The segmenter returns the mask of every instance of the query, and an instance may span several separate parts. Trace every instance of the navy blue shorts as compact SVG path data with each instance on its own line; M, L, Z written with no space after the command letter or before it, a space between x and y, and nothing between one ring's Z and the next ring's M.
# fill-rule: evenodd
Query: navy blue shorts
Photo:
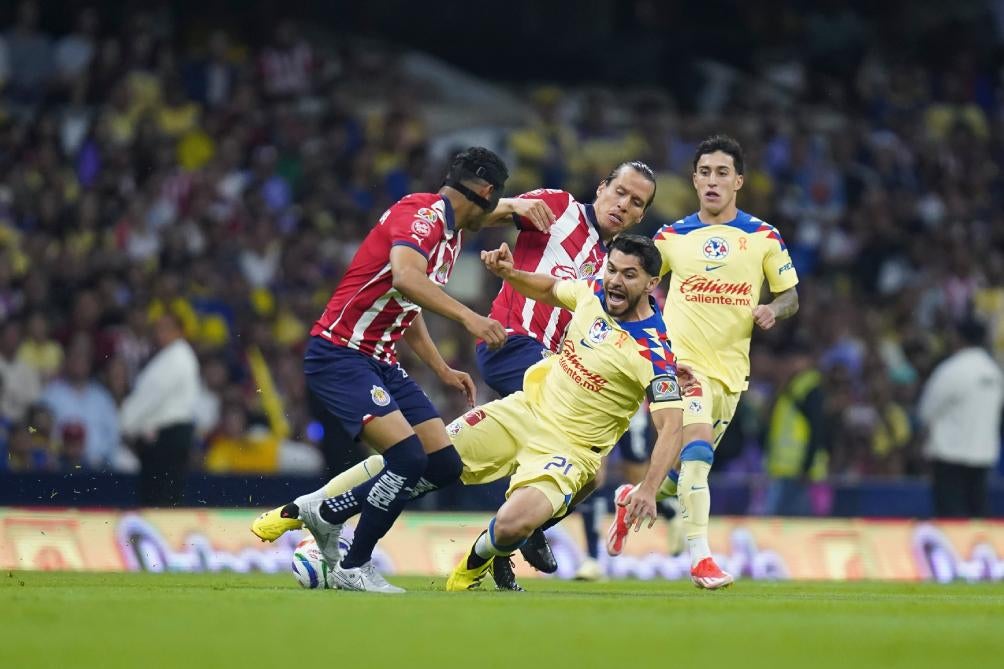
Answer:
M529 367L543 359L549 351L544 345L529 336L521 335L509 336L503 347L494 351L489 350L486 344L482 342L477 345L476 350L477 366L482 377L490 387L503 397L522 390L524 373Z
M334 345L319 337L313 337L308 345L304 359L304 369L307 387L329 412L336 417L350 438L358 438L363 427L369 420L400 410L412 427L439 416L428 397L400 366L383 363L355 350Z

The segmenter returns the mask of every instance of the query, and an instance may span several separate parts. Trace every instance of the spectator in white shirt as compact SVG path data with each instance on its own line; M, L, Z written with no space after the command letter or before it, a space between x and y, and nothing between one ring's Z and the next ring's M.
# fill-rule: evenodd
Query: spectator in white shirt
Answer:
M149 506L179 505L181 499L194 441L195 406L200 389L199 365L195 353L183 336L182 324L172 313L166 313L157 320L153 329L158 350L138 375L135 386L123 403L120 414L122 432L133 439L141 465L139 495L141 504Z
M987 474L999 461L1001 445L1001 412L1004 405L1004 375L995 361L985 349L985 328L979 321L966 320L957 329L954 353L935 368L923 389L918 408L920 420L928 430L924 454L932 462L934 511L937 517L983 517L987 510Z

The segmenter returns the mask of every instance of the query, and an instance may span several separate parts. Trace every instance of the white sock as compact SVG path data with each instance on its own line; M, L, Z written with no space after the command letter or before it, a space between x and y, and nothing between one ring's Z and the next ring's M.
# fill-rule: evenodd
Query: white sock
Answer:
M702 560L712 555L708 544L707 535L699 535L692 537L688 537L687 542L691 560L692 566L695 566Z
M502 555L495 546L491 543L488 532L483 532L476 541L473 548L474 553L480 557L487 560L491 559L496 556Z

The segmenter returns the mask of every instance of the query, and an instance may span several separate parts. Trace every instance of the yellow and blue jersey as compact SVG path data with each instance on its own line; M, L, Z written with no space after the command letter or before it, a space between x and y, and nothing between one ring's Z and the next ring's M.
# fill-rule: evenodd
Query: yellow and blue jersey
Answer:
M661 229L653 238L663 258L662 273L672 272L665 307L665 318L677 359L704 375L720 381L732 392L741 392L748 386L749 368L749 349L753 326L753 309L758 305L765 278L772 293L779 293L795 286L799 282L784 241L776 228L740 210L733 221L721 224L705 224L694 214Z
M555 291L558 299L573 315L558 353L527 369L523 386L527 401L538 419L568 436L575 443L604 456L628 428L630 419L638 410L647 393L652 411L668 408L683 409L676 373L676 363L663 319L652 300L654 315L641 321L622 322L607 313L602 279L559 281Z

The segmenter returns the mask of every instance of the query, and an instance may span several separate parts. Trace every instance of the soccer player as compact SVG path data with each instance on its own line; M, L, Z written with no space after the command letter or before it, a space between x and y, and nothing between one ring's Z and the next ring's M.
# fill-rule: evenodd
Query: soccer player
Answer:
M509 172L501 159L491 151L476 146L455 156L440 192L407 195L387 210L362 244L323 313L313 326L304 364L307 385L352 438L359 437L383 456L383 471L336 496L329 495L327 486L256 518L251 530L263 540L273 541L288 530L307 525L332 568L333 579L341 589L395 593L404 591L388 583L373 567L370 556L377 541L385 535L416 488L441 487L457 479L462 466L441 419L426 395L397 363L396 344L402 335L445 384L464 391L473 405L475 389L469 375L449 368L431 340L420 315L423 307L463 324L471 335L498 349L507 337L500 323L479 315L446 294L441 288L448 280L460 248L462 230L478 230L497 204ZM343 557L338 544L343 521L360 513L351 547Z
M565 191L540 189L512 198L502 198L487 220L491 225L512 221L520 231L512 253L516 269L570 279L589 279L602 269L609 242L619 233L639 223L655 195L656 183L651 169L641 161L621 163L599 184L593 204L581 204ZM538 302L517 292L505 283L492 305L491 318L505 326L508 337L501 349L494 350L483 341L477 347L479 368L488 385L504 397L523 389L523 375L529 367L559 350L562 337L572 317L571 313L563 308ZM343 492L367 479L383 466L378 455L371 457L335 477L326 486L328 497ZM522 554L539 571L554 572L558 567L540 528L531 537ZM504 590L519 590L508 556L495 560L492 572L497 588ZM585 517L590 554L594 553L599 542L594 519ZM593 490L594 482L589 482L573 503L585 498ZM434 489L426 480L415 495L427 493ZM548 522L544 529L562 519L564 515Z
M593 204L580 204L569 193L559 190L539 189L511 198L504 198L488 219L495 223L512 219L519 231L512 253L516 270L542 273L562 279L591 279L602 269L608 245L615 236L639 223L656 195L656 182L652 170L639 160L617 165L598 186ZM547 356L556 353L572 315L567 309L537 301L520 293L505 282L492 305L490 317L505 326L509 338L499 350L491 350L484 341L477 345L478 368L487 384L504 398L522 389L525 370ZM542 530L537 530L521 549L528 562L540 571L555 572L557 566ZM507 557L499 557L491 572L499 589L520 590ZM593 506L585 505L583 512L589 556L595 560L599 540ZM582 490L581 500L593 490L594 482Z
M744 158L740 144L730 137L717 135L700 142L693 161L693 183L701 204L698 212L663 228L653 237L662 257L661 273L672 272L664 311L675 353L682 364L692 369L695 383L684 392L683 443L678 474L674 469L660 488L659 499L678 494L692 566L691 579L699 587L714 589L729 585L734 579L717 565L711 555L707 539L710 505L708 475L713 462L714 450L733 417L742 391L748 387L750 341L754 325L768 331L778 320L790 317L798 310L797 277L783 239L774 227L736 208L736 197L743 184ZM627 505L637 489L629 483L616 490L617 515L608 533L607 551L612 555L620 555L628 535ZM761 290L765 280L774 298L768 304L760 304Z
M646 476L626 505L625 522L641 526L646 519L653 525L656 513L656 494L681 446L682 402L675 361L662 319L650 294L658 283L661 260L653 242L644 236L621 234L611 243L602 280L560 280L548 274L519 271L506 244L495 251L481 253L487 267L521 294L539 303L569 310L573 314L558 353L534 364L525 374L523 390L473 410L451 423L448 429L463 462L462 482L475 485L511 476L507 499L468 553L453 570L445 586L448 591L477 589L497 557L507 558L546 520L562 514L583 486L596 477L602 461L625 431L647 394L658 436Z

